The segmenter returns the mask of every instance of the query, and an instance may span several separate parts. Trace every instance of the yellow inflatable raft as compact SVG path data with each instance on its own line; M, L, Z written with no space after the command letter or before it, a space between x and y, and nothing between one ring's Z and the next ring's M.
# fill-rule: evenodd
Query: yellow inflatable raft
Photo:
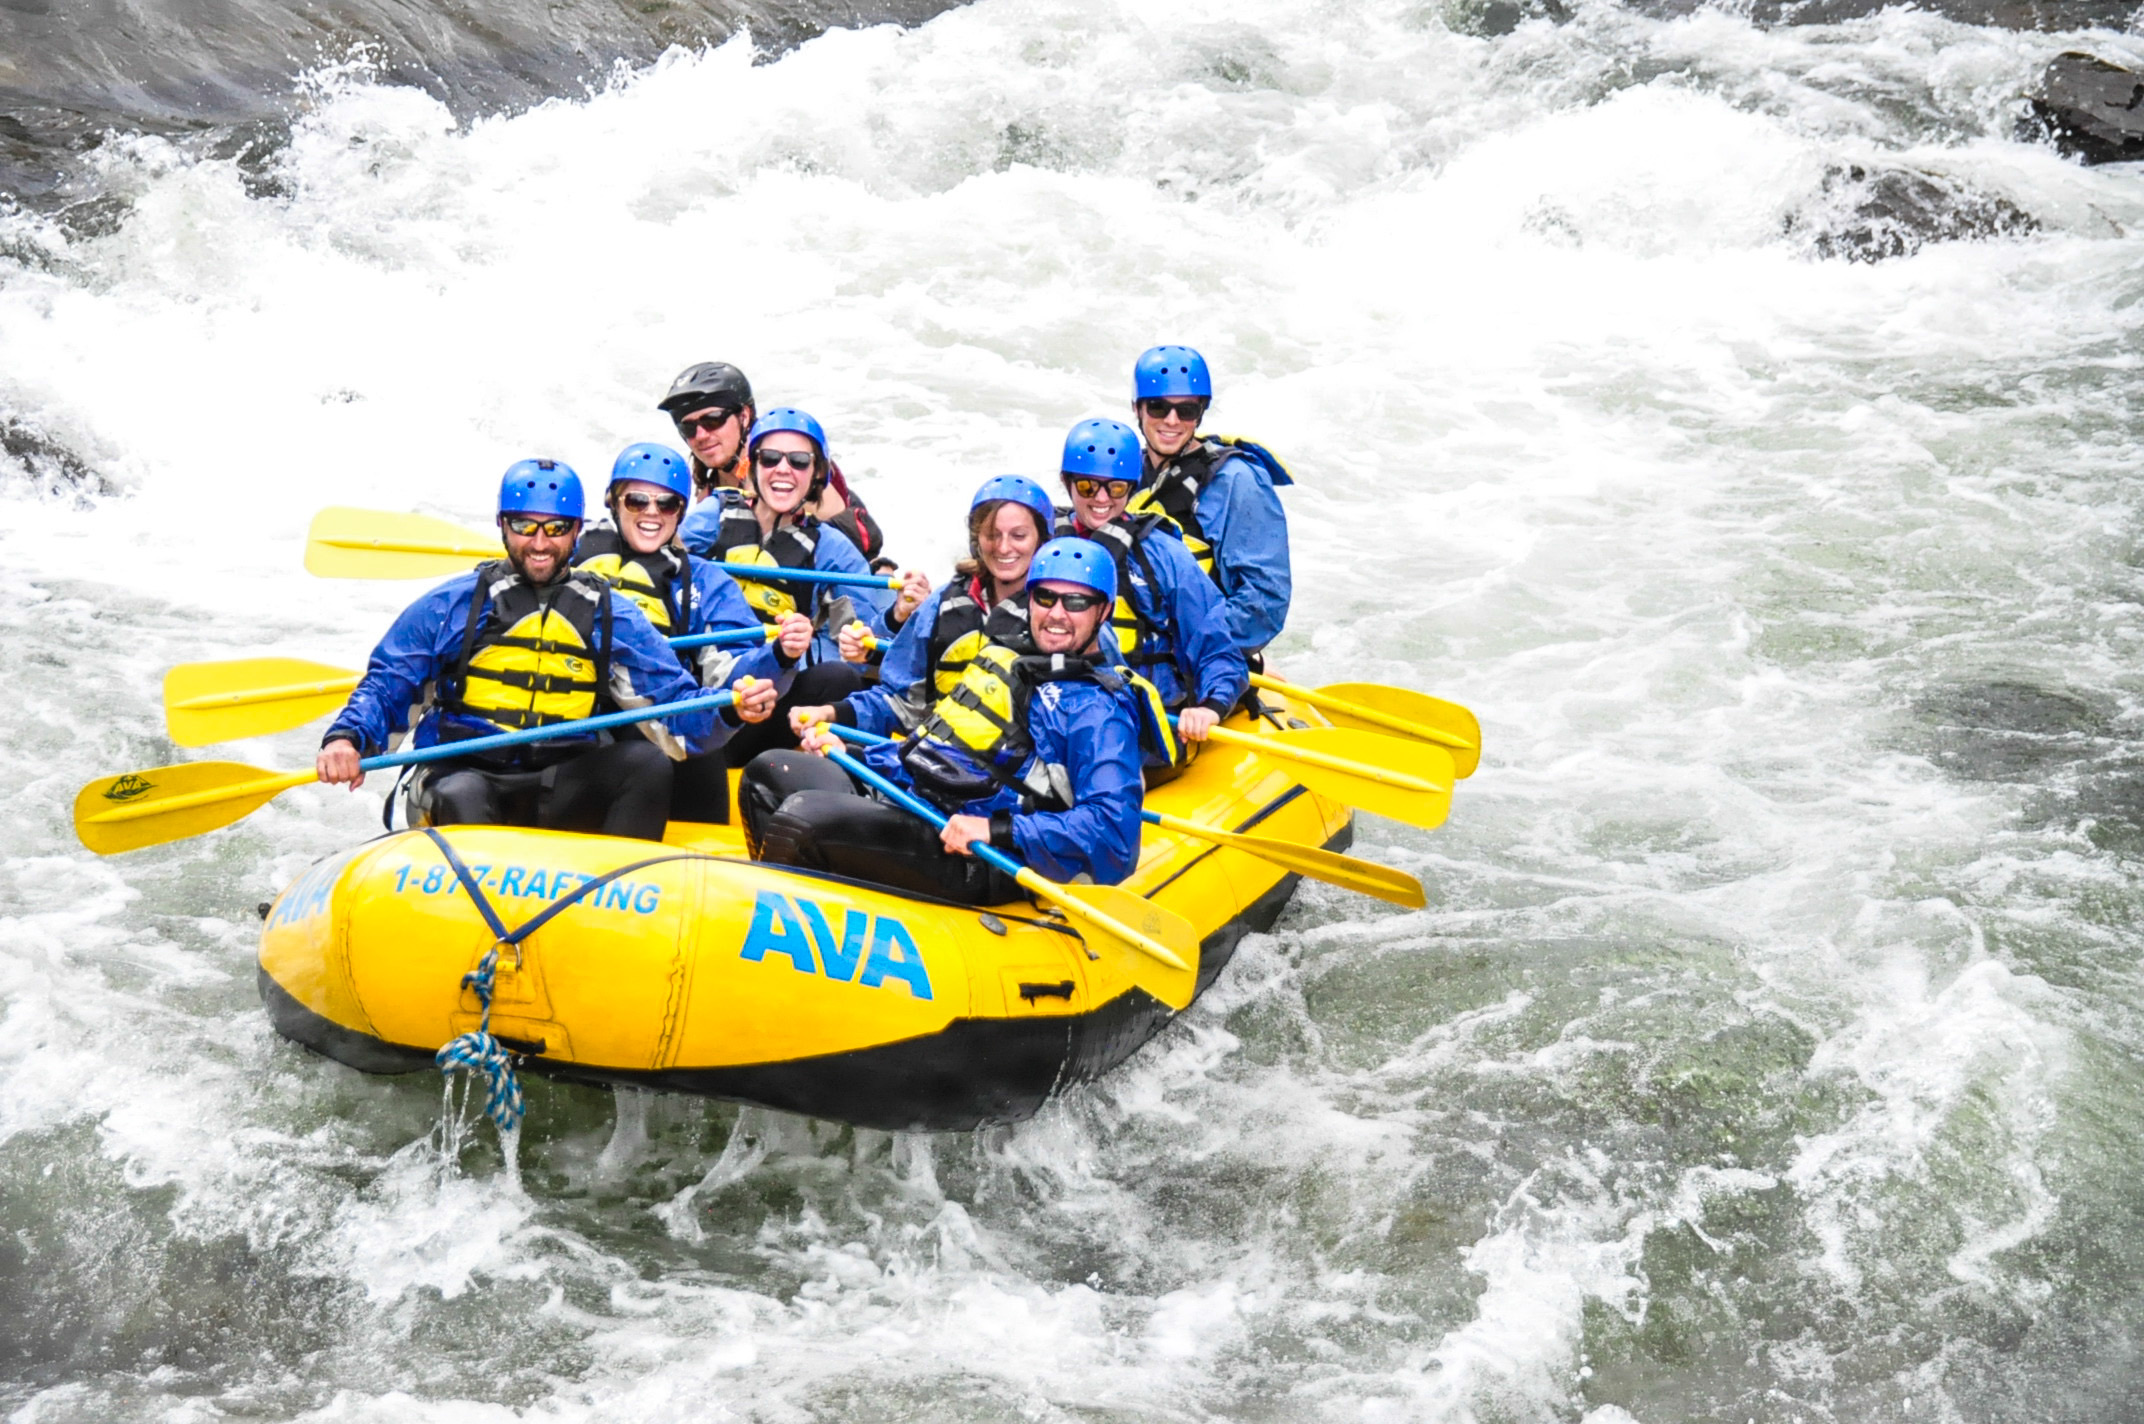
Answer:
M259 958L259 985L274 1027L288 1038L367 1073L431 1070L436 1049L479 1024L480 1004L462 982L497 940L435 837L443 838L510 931L577 894L499 964L490 1029L533 1070L556 1078L703 1094L882 1129L954 1130L1029 1117L1055 1092L1108 1071L1148 1040L1172 1014L1144 985L1173 972L1119 942L1089 944L1076 923L1026 903L987 910L905 897L863 883L752 862L731 827L675 825L667 845L500 826L389 834L311 868L268 909ZM1123 888L1183 915L1200 933L1199 989L1220 973L1245 933L1271 927L1297 879L1261 859L1147 826L1139 866ZM1352 836L1348 808L1309 792L1273 762L1210 744L1181 777L1149 794L1149 808L1216 827L1339 851Z

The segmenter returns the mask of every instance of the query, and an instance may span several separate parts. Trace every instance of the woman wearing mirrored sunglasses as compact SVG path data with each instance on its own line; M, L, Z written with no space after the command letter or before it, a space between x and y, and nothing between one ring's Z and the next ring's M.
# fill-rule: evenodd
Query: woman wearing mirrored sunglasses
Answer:
M1230 636L1247 659L1255 659L1284 626L1293 590L1286 516L1275 488L1293 483L1284 465L1261 445L1235 437L1200 437L1197 430L1214 395L1210 370L1201 353L1184 345L1150 347L1134 364L1134 409L1144 443L1146 485L1129 505L1134 516L1155 510L1167 514L1180 530L1187 548L1222 591Z
M777 408L760 417L746 443L748 501L726 507L711 539L693 551L722 562L863 574L871 572L855 544L837 527L812 513L824 489L829 463L826 433L815 417L795 408ZM834 587L746 577L739 582L745 599L761 622L772 623L789 614L802 614L817 631L804 656L804 666L778 706L779 715L767 724L743 730L728 749L734 762L769 748L797 745L786 715L793 706L829 704L864 686L864 670L842 661L834 633L854 619L890 641L886 614L894 598L890 590Z
M594 574L632 601L664 637L760 627L760 621L732 577L711 563L688 554L676 540L693 476L678 452L654 442L630 444L616 458L604 501L612 522L584 531L572 557L577 571ZM767 720L780 692L787 691L814 631L806 618L794 614L781 621L775 642L740 649L710 646L676 651L679 660L705 688L729 688L745 678L765 680L771 687L723 714L731 727ZM674 769L670 819L723 824L729 819L728 757L719 749L680 761Z

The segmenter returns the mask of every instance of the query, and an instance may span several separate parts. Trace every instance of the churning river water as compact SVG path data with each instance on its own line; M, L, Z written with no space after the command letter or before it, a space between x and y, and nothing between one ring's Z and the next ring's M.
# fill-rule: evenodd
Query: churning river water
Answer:
M1835 26L1766 29L1714 10L1661 20L1594 3L1484 38L1464 10L1402 0L983 0L916 26L831 31L776 56L735 37L515 113L474 119L353 59L308 69L265 148L121 131L69 161L90 209L24 202L0 230L0 1405L16 1421L1643 1421L2126 1421L2144 1384L2144 991L2137 924L2144 845L2144 412L2144 197L2133 168L2082 169L2011 135L2019 94L2062 48L2144 60L2134 35L2013 33L1901 10ZM598 477L622 442L669 434L650 406L676 368L715 356L745 365L765 398L815 410L906 561L943 572L966 492L992 472L1046 474L1073 419L1123 412L1131 356L1163 339L1203 347L1222 385L1212 421L1290 456L1297 597L1275 664L1305 680L1390 680L1478 710L1488 757L1435 834L1365 820L1356 850L1420 874L1432 903L1412 914L1311 884L1201 1002L1122 1070L1012 1129L893 1137L705 1102L535 1084L515 1160L484 1127L445 1155L437 1080L365 1078L277 1040L254 991L255 904L376 824L377 795L294 791L229 831L104 861L74 843L70 801L90 777L182 759L163 736L157 679L173 663L281 652L351 666L418 585L320 582L299 568L307 520L331 502L481 519L505 463L551 453ZM1831 246L1855 170L1914 169L2037 223L1868 263ZM310 757L311 730L206 754L286 768Z

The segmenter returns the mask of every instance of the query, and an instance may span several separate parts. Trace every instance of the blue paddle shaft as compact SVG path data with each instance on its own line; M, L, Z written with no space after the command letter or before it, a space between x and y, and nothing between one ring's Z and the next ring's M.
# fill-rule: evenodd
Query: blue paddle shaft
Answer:
M777 631L772 627L755 627L719 631L676 637L667 640L674 649L687 649L705 646L723 646L742 645L772 641Z
M849 774L880 792L896 804L938 829L944 829L949 819L934 807L844 753L829 751L826 757ZM970 842L968 850L986 863L1010 877L1017 879L1024 867L1001 851L981 840Z
M762 582L792 582L890 589L898 586L898 581L882 575L864 574L712 561L716 567L736 577Z
M620 711L584 719L363 758L358 765L365 772L388 768L456 758L479 752L555 739L561 736L590 732L727 705L735 700L734 692L722 691L670 703Z
M845 740L861 745L884 745L893 743L896 739L849 726L830 722L818 724L827 730Z

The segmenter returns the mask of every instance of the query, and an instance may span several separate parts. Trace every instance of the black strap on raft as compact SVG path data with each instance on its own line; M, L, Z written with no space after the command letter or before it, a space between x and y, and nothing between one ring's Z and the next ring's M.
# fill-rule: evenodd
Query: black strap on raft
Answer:
M685 852L660 855L620 867L595 878L584 880L580 886L548 904L544 909L517 929L509 931L483 892L479 882L443 835L436 828L426 827L424 832L437 846L495 936L498 945L514 949L519 964L521 942L589 893L625 875L666 862L706 858L698 853Z

